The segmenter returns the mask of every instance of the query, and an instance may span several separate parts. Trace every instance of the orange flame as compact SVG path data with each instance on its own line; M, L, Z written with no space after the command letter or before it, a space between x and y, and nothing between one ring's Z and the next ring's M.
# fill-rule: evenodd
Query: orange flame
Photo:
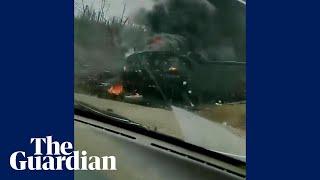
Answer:
M121 84L114 84L116 85L112 85L108 90L108 93L113 95L117 95L117 96L121 94L122 92L123 94L123 85Z

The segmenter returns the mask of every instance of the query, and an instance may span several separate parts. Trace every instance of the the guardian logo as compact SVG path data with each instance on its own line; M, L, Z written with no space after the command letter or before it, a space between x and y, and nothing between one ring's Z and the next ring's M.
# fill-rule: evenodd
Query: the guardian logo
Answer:
M66 142L60 143L56 141L52 141L52 136L48 136L44 138L30 138L30 144L35 144L35 153L31 156L27 156L24 151L17 151L13 153L10 157L10 164L13 169L18 170L65 170L63 169L72 170L116 170L116 156L105 156L101 157L95 156L87 156L87 151L72 151L73 147L72 142ZM42 147L46 146L46 151L43 151Z

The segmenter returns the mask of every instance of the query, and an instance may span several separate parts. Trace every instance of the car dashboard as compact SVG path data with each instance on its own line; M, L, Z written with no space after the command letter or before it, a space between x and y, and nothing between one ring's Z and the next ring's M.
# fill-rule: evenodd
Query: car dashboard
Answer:
M80 113L75 113L74 117L75 139L75 150L86 150L88 155L105 156L115 156L117 169L113 171L75 171L75 180L94 179L133 179L181 179L185 180L190 179L206 179L233 180L246 179L245 163L240 162L222 158L215 158L205 153L205 154L167 142L160 138L149 137L146 133L141 133L117 126L113 123L109 124L107 119L103 121L90 118Z

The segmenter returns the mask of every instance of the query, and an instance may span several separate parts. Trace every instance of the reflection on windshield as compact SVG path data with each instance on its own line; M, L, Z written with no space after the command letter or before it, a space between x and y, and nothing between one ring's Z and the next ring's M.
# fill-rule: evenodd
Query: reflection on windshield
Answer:
M114 0L76 0L74 24L75 36L75 100L102 112L109 112L131 120L151 130L178 138L185 141L210 150L220 152L245 159L246 118L245 37L245 4L235 0L162 0L158 1L146 0L126 0L122 1Z

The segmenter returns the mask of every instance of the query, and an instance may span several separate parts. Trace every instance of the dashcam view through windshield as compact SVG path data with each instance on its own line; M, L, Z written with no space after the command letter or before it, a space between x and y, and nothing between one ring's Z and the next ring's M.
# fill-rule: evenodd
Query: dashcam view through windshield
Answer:
M75 0L74 8L74 28L75 76L74 93L75 103L91 108L101 113L127 119L150 130L173 137L200 147L245 161L246 157L246 63L245 4L239 1L207 0Z

